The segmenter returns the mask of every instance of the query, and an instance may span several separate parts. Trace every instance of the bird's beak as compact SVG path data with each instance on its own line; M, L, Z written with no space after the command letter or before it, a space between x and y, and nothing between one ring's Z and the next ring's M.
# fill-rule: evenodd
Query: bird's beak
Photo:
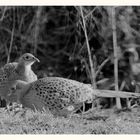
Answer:
M40 60L38 58L34 57L34 60L38 62L40 62Z

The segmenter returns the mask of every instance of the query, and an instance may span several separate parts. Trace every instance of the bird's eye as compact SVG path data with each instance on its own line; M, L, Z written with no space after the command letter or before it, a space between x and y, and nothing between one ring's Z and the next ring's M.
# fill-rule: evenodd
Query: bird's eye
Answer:
M13 91L16 90L16 87L11 87L12 92Z
M25 58L26 60L30 60L28 59L31 57L27 56Z

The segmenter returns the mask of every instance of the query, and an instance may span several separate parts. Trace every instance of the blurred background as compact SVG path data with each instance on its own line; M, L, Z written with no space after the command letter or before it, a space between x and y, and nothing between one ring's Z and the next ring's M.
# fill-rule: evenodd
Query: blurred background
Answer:
M103 6L82 6L82 14L79 6L26 6L16 6L12 7L8 6L1 6L0 9L0 67L7 63L16 61L23 53L30 52L40 59L40 63L33 64L33 69L40 79L41 78L47 76L57 76L72 79L86 83L91 83L92 79L89 57L85 35L85 29L86 27L87 37L89 45L92 62L96 76L94 79L99 89L114 89L114 58L113 39L112 12L111 7ZM139 58L140 52L140 6L120 6L115 8L115 19L117 43L118 70L119 88L121 90L136 92L140 91L139 87L140 75L139 77L140 69L140 62ZM86 23L84 28L83 20Z

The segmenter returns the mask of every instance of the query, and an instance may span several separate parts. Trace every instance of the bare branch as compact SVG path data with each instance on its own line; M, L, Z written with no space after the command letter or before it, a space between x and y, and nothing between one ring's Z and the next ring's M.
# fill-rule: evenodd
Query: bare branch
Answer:
M7 5L6 7L5 5L4 10L0 19L0 22L4 20L2 19L4 19L7 8Z
M9 50L8 50L7 63L11 62L10 61L10 56L12 49L13 42L15 29L15 14L13 10L13 25L11 37Z
M111 58L106 58L108 59L105 59L99 67L97 71L96 72L96 78L97 76L105 65L110 59Z
M34 49L34 54L36 54L37 49L38 45L37 47L38 42L38 38L40 26L40 19L43 8L44 7L39 6L36 13L36 18L35 31L35 35L34 33L35 37L35 39L34 46L35 44Z
M97 96L98 97L103 97L114 98L112 97L121 98L139 98L140 96L140 94L138 93L129 92L121 91L106 90L93 89L93 94Z
M117 39L116 26L115 11L115 7L112 7L112 22L113 36L113 42L114 56L114 69L115 83L115 90L118 91L119 91L118 82L118 63L117 48ZM121 106L120 98L116 98L116 100L117 108L119 109L123 108Z
M94 9L89 12L84 18L88 18L91 14L92 15L95 10L99 8L97 7L98 6L94 7Z
M83 24L85 37L86 38L86 42L88 53L89 60L91 72L91 81L94 88L96 88L96 80L95 77L96 79L95 74L95 70L94 70L92 58L89 44L87 33L85 19L84 18L82 6L80 6L80 10Z

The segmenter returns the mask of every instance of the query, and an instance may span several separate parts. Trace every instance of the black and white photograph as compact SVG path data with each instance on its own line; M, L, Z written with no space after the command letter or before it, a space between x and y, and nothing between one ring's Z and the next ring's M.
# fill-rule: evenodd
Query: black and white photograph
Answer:
M0 5L0 134L54 134L88 134L92 135L127 134L140 134L140 6L127 5L123 6L77 5L40 5L16 6Z

